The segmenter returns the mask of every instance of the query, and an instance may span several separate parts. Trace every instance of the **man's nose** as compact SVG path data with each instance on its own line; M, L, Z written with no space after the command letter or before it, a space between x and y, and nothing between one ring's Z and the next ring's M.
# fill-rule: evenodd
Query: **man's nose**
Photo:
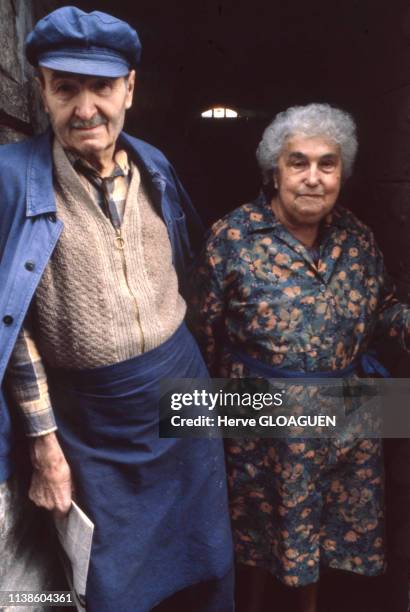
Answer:
M75 112L75 116L80 119L86 121L91 119L96 113L96 109L92 93L86 90L84 90L78 94L76 102Z

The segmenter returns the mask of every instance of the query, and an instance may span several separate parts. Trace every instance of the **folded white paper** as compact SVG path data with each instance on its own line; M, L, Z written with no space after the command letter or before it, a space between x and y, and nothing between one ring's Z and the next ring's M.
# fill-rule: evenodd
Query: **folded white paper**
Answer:
M78 609L81 609L79 605L83 606L86 590L86 585L91 553L92 542L94 527L93 523L73 500L72 505L67 516L61 519L55 519L56 528L60 542L71 565L72 575L68 577L72 579L72 587L79 601L76 602Z

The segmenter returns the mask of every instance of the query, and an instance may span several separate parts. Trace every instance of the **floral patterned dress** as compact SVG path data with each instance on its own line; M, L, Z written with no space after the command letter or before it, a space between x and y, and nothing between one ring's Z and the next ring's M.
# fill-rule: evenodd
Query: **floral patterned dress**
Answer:
M397 338L405 350L410 348L410 310L395 299L386 279L383 260L371 231L346 209L336 206L321 226L319 259L316 264L310 252L276 219L268 202L261 195L255 202L243 205L219 221L213 226L199 270L199 288L196 299L199 338L212 375L222 377L247 377L253 373L229 351L229 344L266 364L300 372L326 372L344 369L366 350L373 339L381 334ZM264 567L289 586L300 586L318 581L320 565L371 575L381 573L384 567L383 542L383 483L381 445L378 439L242 439L228 440L226 445L231 508L237 562Z

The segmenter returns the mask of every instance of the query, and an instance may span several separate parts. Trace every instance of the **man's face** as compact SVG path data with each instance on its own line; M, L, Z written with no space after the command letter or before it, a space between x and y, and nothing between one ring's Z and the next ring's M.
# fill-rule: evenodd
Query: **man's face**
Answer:
M126 109L131 108L135 79L135 71L131 71L127 78L92 77L55 71L45 68L40 68L44 79L40 80L42 97L45 109L49 115L53 130L55 135L63 147L77 153L84 158L98 160L105 159L114 153L115 143L123 127Z
M335 204L340 190L342 171L342 163L339 146L324 137L308 137L301 135L294 135L286 140L279 159L274 179L278 192L274 208L278 209L280 220L286 225L297 227L318 225L321 219L331 211Z

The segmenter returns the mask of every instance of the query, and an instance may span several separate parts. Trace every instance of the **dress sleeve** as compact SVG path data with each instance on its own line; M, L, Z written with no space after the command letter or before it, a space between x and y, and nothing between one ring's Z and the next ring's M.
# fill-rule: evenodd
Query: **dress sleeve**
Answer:
M225 305L223 287L218 262L221 258L220 254L213 248L211 240L201 256L195 277L195 293L192 300L194 317L194 329L205 360L211 375L217 375L218 357L223 339L225 311Z
M391 338L397 341L403 350L410 353L410 306L402 303L398 300L395 294L395 286L385 267L383 256L376 245L377 254L379 261L378 265L382 286L378 308L378 317L376 327L376 336L378 340L386 339L386 337Z
M40 355L30 329L27 320L19 334L9 362L7 373L7 389L22 415L24 428L27 436L32 437L40 436L55 431L57 428L49 396L46 372Z

